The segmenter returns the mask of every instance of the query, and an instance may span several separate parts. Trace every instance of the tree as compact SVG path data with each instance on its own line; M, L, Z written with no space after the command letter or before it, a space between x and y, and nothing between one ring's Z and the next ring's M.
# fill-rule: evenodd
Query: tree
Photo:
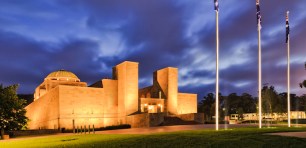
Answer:
M256 102L254 98L252 97L253 96L247 93L243 93L241 96L242 106L244 112L247 113L255 113L256 111Z
M303 87L306 88L306 80L305 80L301 83L299 83L300 87L303 88ZM305 63L305 71L306 69L306 61Z
M232 93L230 94L222 100L224 102L221 102L221 106L224 110L224 114L226 115L231 114L238 114L239 118L239 119L243 119L243 114L245 113L249 113L256 112L256 105L255 100L250 94L246 93L244 93L240 96L239 97L236 93Z
M238 108L239 108L241 103L240 100L240 95L239 97L236 93L232 93L230 94L229 94L227 98L225 100L225 104L226 104L225 108L229 108L228 109L229 114L237 114L238 112Z
M26 126L28 119L25 115L26 111L24 108L24 104L26 104L26 101L22 99L18 99L16 92L18 87L18 85L13 85L5 87L4 88L2 84L0 86L0 122L1 136L3 137L5 129L6 130L19 130Z
M262 100L263 112L267 113L271 113L273 112L272 107L273 106L275 106L272 104L275 104L275 95L276 93L273 86L264 86L262 90L262 98L263 98Z
M213 93L209 93L209 95L208 93L206 97L205 95L202 101L201 99L201 102L199 104L199 111L204 112L205 121L206 120L210 121L211 120L213 115L214 115L214 106L215 100L214 95Z
M278 109L277 112L282 113L288 112L287 111L287 92L284 92L279 94L279 100L280 98L279 102L279 106L278 104L279 111Z
M242 107L239 107L237 110L238 116L238 120L243 120L243 116L244 112Z
M303 87L306 88L306 80L303 81L303 82L299 84L302 89Z
M262 96L263 100L262 101L263 112L270 113L281 113L286 111L284 104L286 104L286 99L283 97L287 97L287 94L285 93L278 95L277 91L274 88L274 86L264 86L262 90Z
M306 114L306 95L305 94L299 97L301 102L300 107L301 105L301 111L304 111Z

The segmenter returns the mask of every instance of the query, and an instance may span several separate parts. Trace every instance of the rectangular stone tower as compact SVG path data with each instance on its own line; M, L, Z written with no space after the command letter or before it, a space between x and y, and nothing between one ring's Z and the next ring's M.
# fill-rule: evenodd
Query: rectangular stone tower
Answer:
M124 62L119 64L113 68L113 79L118 80L118 112L119 118L122 117L119 122L125 122L125 120L123 117L134 113L138 111L138 63L136 62L132 62L126 61Z
M166 68L156 71L156 76L155 76L160 86L166 97L165 109L168 113L176 115L177 114L178 98L178 70L177 68L169 67L167 68Z

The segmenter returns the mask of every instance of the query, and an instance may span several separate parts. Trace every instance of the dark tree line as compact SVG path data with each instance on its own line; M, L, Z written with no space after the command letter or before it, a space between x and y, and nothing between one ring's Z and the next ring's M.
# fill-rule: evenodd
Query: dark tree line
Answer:
M239 95L235 94L237 93L232 93L227 96L223 96L220 92L219 105L219 109L220 117L222 118L231 114L238 114L238 116L242 118L242 114L247 113L254 113L258 112L258 98L246 93ZM279 93L275 90L273 86L264 86L262 89L262 113L283 113L287 112L287 93ZM214 93L209 93L199 102L198 107L198 111L204 113L205 118L206 122L212 120L212 116L215 116L215 97ZM290 97L292 102L290 102L292 111L306 111L306 95L298 96L292 93Z

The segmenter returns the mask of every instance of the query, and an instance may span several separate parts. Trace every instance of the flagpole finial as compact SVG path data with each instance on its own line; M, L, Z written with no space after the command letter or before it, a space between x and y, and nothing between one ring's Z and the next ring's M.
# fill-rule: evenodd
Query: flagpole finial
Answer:
M256 4L259 5L259 0L256 0Z
M217 13L219 10L219 5L218 0L214 0L214 8Z
M286 14L286 43L288 43L290 30L289 23L289 11L287 11Z
M288 22L289 18L289 11L287 11L286 14L286 19Z

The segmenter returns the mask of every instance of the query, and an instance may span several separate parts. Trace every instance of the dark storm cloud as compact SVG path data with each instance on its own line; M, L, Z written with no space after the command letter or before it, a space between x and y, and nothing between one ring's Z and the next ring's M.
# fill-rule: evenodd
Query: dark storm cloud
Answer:
M116 62L127 60L140 62L139 68L140 76L150 80L154 71L168 66L177 67L181 62L178 60L184 49L188 46L188 42L184 38L183 32L185 27L183 23L184 19L182 12L184 9L172 3L175 1L143 1L139 0L127 1L115 1L109 2L92 0L84 2L91 8L92 13L87 22L89 27L102 31L107 29L120 31L124 37L124 41L129 51L135 51L134 47L142 44L143 46L135 52L132 52L125 57L120 57L115 60ZM149 83L141 84L139 85L142 87L151 83L150 81ZM118 63L110 62L114 65Z
M99 79L111 76L111 68L117 64L126 60L140 62L140 87L150 85L152 80L152 73L159 69L170 66L179 68L180 91L197 93L199 98L215 90L215 23L213 5L213 1L201 2L194 0L187 1L179 0L154 0L149 1L139 0L113 0L109 1L95 0L77 0L35 1L8 0L0 2L3 9L0 9L0 45L1 53L0 74L1 82L5 84L21 83L20 92L31 93L48 73L62 68L74 72L84 81L91 83ZM257 33L255 1L228 0L230 1L220 1L220 91L225 95L234 92L240 93L247 92L255 96L257 95ZM300 56L305 54L305 45L304 40L306 32L303 26L306 22L303 7L306 3L301 0L273 0L269 1L261 1L263 23L262 36L262 45L263 83L274 85L281 91L285 91L286 63L286 54L284 24L285 11L290 10L290 14L292 56L292 86L301 79L305 78L305 73L301 65L306 59ZM302 93L295 87L293 93Z
M122 33L125 38L125 41L128 47L135 47L140 44L144 44L144 47L137 51L123 58L131 60L141 61L141 63L150 69L156 65L164 65L166 59L171 60L171 56L179 56L183 49L188 46L188 42L184 41L183 34L184 27L182 22L184 19L182 16L182 9L174 5L172 1L143 1L139 0L137 1L124 1L126 2L118 1L109 2L93 1L86 1L90 6L96 9L88 21L88 25L97 29L103 30L108 24L102 22L110 20L110 25L117 22L120 27L115 28ZM107 14L111 16L115 16L116 20L111 17L102 14ZM102 9L105 7L111 7L114 9ZM122 21L123 17L128 23ZM171 66L175 62L169 62ZM146 72L147 68L143 68ZM121 26L120 23L124 23ZM132 48L130 50L136 50ZM120 8L123 7L123 10ZM154 62L151 60L154 59ZM146 58L151 57L153 58Z
M290 9L293 14L291 24L296 23L300 26L291 29L296 31L291 33L292 39L297 38L302 39L305 31L301 25L306 22L298 22L293 19L300 15L299 11L299 3L295 2L282 1L276 4L281 6L277 8L274 1L270 1L266 3L262 3L263 26L262 33L262 63L263 67L262 72L263 78L262 82L267 84L276 86L276 88L279 88L278 91L285 91L286 85L286 65L281 66L277 66L280 62L285 64L287 54L285 40L285 11ZM236 90L235 92L247 91L254 95L258 94L256 89L258 72L257 69L257 40L256 21L254 16L254 11L251 6L247 11L237 14L238 18L233 17L233 19L227 17L227 22L229 22L220 34L221 45L220 49L221 61L222 57L231 56L231 53L238 49L227 50L235 46L233 43L246 42L252 42L247 51L249 53L247 57L250 62L244 62L240 65L235 65L220 71L221 82L227 86L220 86L221 91L224 90ZM296 90L292 93L298 93L297 89L298 79L301 79L302 75L294 76L298 74L293 72L298 70L300 74L302 70L301 63L299 67L292 62L291 67L292 78L291 83L292 88ZM292 56L298 54L306 54L301 49L295 50L293 48L304 42L299 41L291 44L291 47ZM247 86L243 86L235 88L226 84L228 81L231 84L246 82L251 82ZM275 31L281 26L281 30ZM230 20L235 21L232 25ZM297 37L298 32L301 36ZM243 57L237 57L238 60Z
M57 49L53 49L57 52L49 52L45 49L48 43L43 43L28 39L20 35L9 32L0 31L0 42L1 52L0 57L1 61L0 65L1 67L1 71L0 76L4 85L8 85L16 83L21 84L20 89L20 93L29 93L33 92L35 86L37 86L50 72L61 69L64 69L72 71L75 73L83 80L91 83L99 79L108 74L102 71L99 71L100 67L99 63L93 61L94 57L96 54L96 44L90 41L73 39L61 44Z

